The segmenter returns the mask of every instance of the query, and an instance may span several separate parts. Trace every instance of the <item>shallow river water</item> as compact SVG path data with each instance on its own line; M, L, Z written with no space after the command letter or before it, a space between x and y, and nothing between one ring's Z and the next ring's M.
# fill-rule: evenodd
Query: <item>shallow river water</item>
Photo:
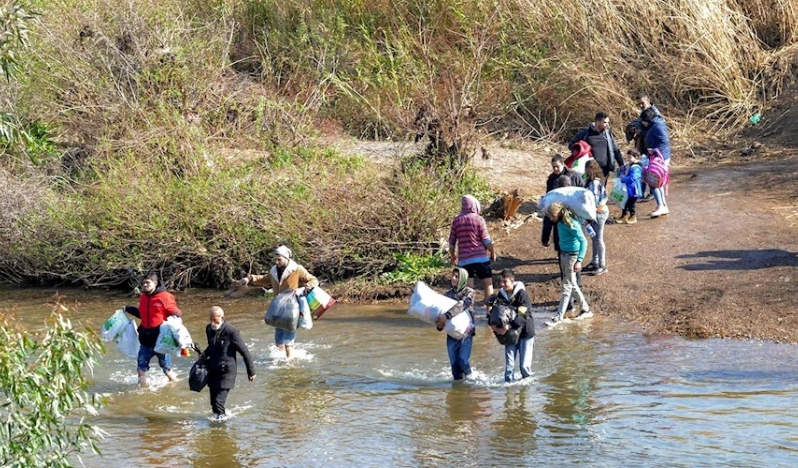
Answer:
M257 363L257 380L249 384L243 366L227 405L232 415L226 422L212 422L207 390L191 393L185 380L193 359L175 358L175 367L182 381L169 385L153 360L150 387L136 387L136 363L111 347L95 370L93 390L109 395L108 406L91 422L109 433L100 446L104 456L87 455L82 458L87 467L445 467L531 466L792 467L798 464L798 347L749 341L693 340L667 336L646 336L633 326L598 317L548 330L543 324L546 314L537 315L533 378L509 384L503 382L503 350L480 320L471 358L476 378L459 384L451 381L443 333L406 315L403 306L366 306L336 305L310 330L299 331L296 359L288 362L273 348L273 329L263 324L264 298L222 299L217 291L202 291L176 295L186 323L195 340L205 346L204 330L210 305L222 305L230 323L239 328ZM66 290L64 300L71 307L79 302L72 319L97 327L117 308L136 301L117 294ZM0 311L15 313L34 327L48 314L53 291L0 289Z

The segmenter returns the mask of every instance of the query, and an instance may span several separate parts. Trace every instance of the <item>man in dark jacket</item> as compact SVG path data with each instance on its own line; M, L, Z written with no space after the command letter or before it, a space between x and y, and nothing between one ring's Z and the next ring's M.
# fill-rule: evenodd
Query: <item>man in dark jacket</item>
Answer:
M215 306L209 310L209 318L210 322L206 327L208 346L200 357L207 361L208 377L208 386L210 393L210 403L214 414L218 420L225 416L225 403L230 391L234 387L237 373L237 364L236 353L240 354L244 361L250 383L255 380L255 368L249 351L238 330L224 320L224 312L221 307Z
M535 333L530 300L527 294L523 283L515 281L514 272L510 269L504 269L502 273L501 288L498 293L490 297L487 301L492 307L489 325L500 344L505 345L505 381L510 382L514 380L514 374L515 362L518 361L522 378L527 378L533 373L531 368ZM511 319L503 315L502 311L506 306L516 313ZM512 335L517 335L517 339Z
M587 128L580 131L570 140L568 146L572 152L577 141L585 141L590 145L594 159L598 162L602 169L605 179L615 168L616 161L618 166L622 166L624 162L622 153L610 128L610 120L608 115L604 112L598 112L595 117L595 122L590 124Z
M154 349L160 332L160 326L169 316L181 317L182 313L177 306L174 296L166 290L165 286L160 283L157 273L151 271L142 281L140 298L138 307L129 305L124 306L124 311L140 319L141 323L138 328L140 347L137 362L138 377L140 386L146 382L146 373L149 369L149 364L153 357L157 356L160 367L169 380L173 382L178 379L171 369L171 356L167 354L155 353Z

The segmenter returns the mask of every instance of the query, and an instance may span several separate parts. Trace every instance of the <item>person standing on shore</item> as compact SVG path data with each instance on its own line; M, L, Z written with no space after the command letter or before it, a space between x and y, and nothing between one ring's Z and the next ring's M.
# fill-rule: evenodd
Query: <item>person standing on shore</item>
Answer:
M485 299L493 294L493 288L491 262L496 260L495 250L484 219L480 214L481 208L478 200L469 194L461 198L461 212L453 219L450 230L449 243L449 249L452 264L465 269L468 274L468 286L474 288L474 277L482 281Z
M590 145L594 159L598 162L602 169L605 182L610 172L614 171L616 164L620 166L624 164L622 153L610 128L610 119L608 114L604 112L598 112L595 117L595 122L579 132L569 141L568 147L571 152L578 141L585 141Z

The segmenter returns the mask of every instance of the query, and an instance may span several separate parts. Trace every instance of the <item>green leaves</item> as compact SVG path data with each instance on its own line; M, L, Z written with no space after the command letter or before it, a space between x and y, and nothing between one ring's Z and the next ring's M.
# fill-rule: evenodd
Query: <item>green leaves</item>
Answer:
M102 437L102 432L88 424L83 417L77 418L83 412L94 415L103 402L98 396L88 394L88 379L83 374L86 368L91 369L96 361L95 356L103 350L94 333L74 329L70 320L61 314L68 312L62 304L55 304L46 329L36 331L23 330L17 324L7 321L0 323L0 340L5 344L0 349L0 441L0 467L72 467L70 456L85 451L87 446L97 454L96 441Z
M5 1L0 6L0 67L5 77L9 82L19 61L17 50L28 46L28 32L27 23L35 17L24 8L22 4L15 0Z
M421 280L431 281L445 273L446 269L449 265L442 254L438 253L431 255L420 255L412 253L398 253L393 256L397 262L397 266L395 270L384 273L380 276L380 282L384 284L393 283L414 283Z

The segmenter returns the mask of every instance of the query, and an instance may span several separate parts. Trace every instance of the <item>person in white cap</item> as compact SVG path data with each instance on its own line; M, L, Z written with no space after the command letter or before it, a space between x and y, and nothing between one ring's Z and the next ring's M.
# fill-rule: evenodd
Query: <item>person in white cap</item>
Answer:
M264 287L270 285L275 296L289 289L295 290L299 295L318 286L318 280L301 265L292 260L292 252L288 247L281 245L274 251L276 264L272 267L269 275L250 275L238 281L239 286L251 285ZM275 343L278 348L285 351L287 357L290 357L296 336L296 332L291 332L275 327Z

